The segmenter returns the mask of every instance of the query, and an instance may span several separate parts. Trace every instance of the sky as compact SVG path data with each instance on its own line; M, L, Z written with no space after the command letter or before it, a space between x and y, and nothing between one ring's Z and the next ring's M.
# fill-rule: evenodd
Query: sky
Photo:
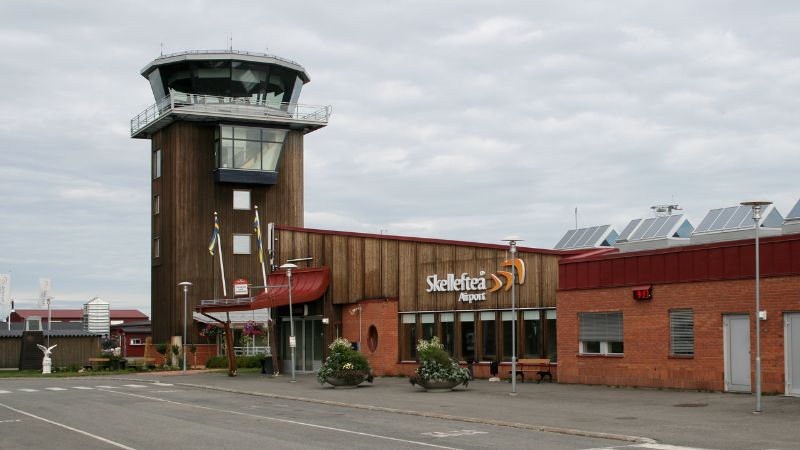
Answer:
M11 273L16 308L35 307L40 277L51 278L54 308L74 308L99 295L114 307L150 311L150 142L130 139L129 120L155 102L140 69L162 53L226 48L231 34L233 49L270 53L300 62L311 76L299 102L333 107L329 125L305 137L305 221L306 227L495 243L512 233L523 237L525 246L551 248L577 220L580 227L611 223L619 232L630 219L652 216L650 205L679 204L695 226L709 210L756 198L770 200L785 215L800 197L798 144L800 140L800 3L793 1L494 1L292 1L4 1L0 9L0 90L0 273Z

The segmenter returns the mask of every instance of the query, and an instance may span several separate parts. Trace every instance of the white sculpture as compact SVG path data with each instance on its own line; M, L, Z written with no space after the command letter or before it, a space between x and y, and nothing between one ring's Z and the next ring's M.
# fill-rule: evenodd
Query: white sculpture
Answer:
M49 348L41 345L37 343L37 347L42 351L44 355L42 365L43 369L42 374L51 374L51 360L50 356L53 348L57 347L57 344L50 347Z

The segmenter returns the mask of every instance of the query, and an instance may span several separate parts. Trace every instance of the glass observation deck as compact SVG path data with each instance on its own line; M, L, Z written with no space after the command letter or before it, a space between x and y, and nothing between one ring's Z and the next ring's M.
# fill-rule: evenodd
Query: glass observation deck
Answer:
M251 123L258 126L271 124L308 132L326 125L331 112L331 106L301 105L298 101L303 85L310 81L305 69L296 62L272 55L231 50L219 51L190 51L160 56L147 65L141 73L150 83L156 103L130 120L131 137L138 138L148 138L156 131L168 125L175 120Z

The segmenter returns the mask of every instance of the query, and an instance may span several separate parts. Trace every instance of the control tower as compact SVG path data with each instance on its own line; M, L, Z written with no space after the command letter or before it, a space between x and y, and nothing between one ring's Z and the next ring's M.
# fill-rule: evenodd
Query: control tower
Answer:
M305 134L326 126L331 107L298 104L302 88L310 79L305 69L296 62L272 55L229 50L224 51L190 51L160 56L145 66L140 73L150 84L156 103L131 119L131 138L151 140L152 184L151 236L152 240L151 301L153 342L165 342L172 336L182 335L184 308L179 282L188 281L194 284L189 291L188 309L190 313L201 299L222 298L219 258L209 256L208 243L212 233L214 212L218 212L228 296L232 297L231 282L242 277L254 285L262 284L256 239L253 230L254 210L257 205L265 239L267 223L303 227L303 139ZM188 343L193 342L197 332L189 332Z

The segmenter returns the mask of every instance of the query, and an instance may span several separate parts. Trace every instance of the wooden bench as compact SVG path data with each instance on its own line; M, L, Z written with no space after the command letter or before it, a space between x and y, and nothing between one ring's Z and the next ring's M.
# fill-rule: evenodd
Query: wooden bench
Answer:
M84 365L84 369L96 370L100 368L109 366L110 360L109 358L89 358L88 360L89 364Z
M538 376L537 384L544 380L544 377L548 377L548 381L552 383L552 371L551 373L552 364L549 359L519 359L517 362L517 367L516 372L518 376L521 376L523 384L525 379L525 373L536 373ZM512 370L509 370L509 374L511 374Z
M140 358L138 359L129 359L127 363L127 367L133 368L137 370L144 368L155 367L155 358Z

